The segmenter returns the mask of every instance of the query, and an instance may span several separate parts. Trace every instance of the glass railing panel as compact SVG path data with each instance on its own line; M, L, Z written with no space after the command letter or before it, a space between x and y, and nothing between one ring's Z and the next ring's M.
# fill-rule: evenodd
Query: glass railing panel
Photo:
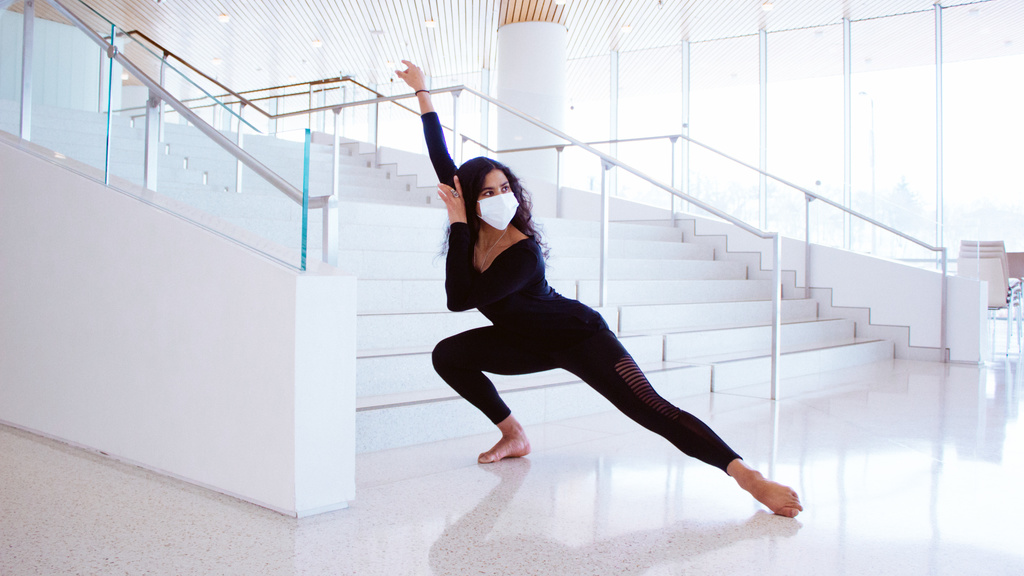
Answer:
M105 53L88 35L66 22L36 22L36 42L47 58L48 73L61 78L60 84L45 79L34 86L39 104L33 107L33 142L55 151L79 171L102 182L106 175L111 186L198 224L297 269L302 267L303 213L301 202L305 157L303 144L255 135L255 130L239 118L239 105L232 111L177 69L162 62L160 56L124 34L113 33L120 52L133 66L124 66L107 58ZM147 101L151 93L146 82L158 82L162 70L164 87L173 94L176 87L184 91L198 117L193 124L182 112L165 112L161 123L155 108L153 123L147 123ZM274 174L265 177L241 163L217 139L237 144L241 125L243 147L272 171L276 171L291 184L291 198L273 184ZM330 160L324 161L322 151L311 171L308 189L311 195L330 194ZM321 211L313 210L308 222L307 258L311 261L321 259ZM149 141L154 159L147 179L147 124L156 134ZM208 124L220 134L214 137L199 128ZM100 16L87 12L86 16L106 27ZM95 31L109 38L112 32ZM109 157L107 142L109 110ZM158 194L145 192L147 186Z
M122 72L121 66L110 60L105 52L88 36L43 2L35 2L35 8L32 82L31 141L54 152L56 159L66 160L78 170L101 181L105 179L107 162L108 109L120 107L118 87ZM110 39L112 29L100 21L95 34Z
M0 11L0 130L17 135L20 129L21 90L22 80L23 12L23 2L17 1Z

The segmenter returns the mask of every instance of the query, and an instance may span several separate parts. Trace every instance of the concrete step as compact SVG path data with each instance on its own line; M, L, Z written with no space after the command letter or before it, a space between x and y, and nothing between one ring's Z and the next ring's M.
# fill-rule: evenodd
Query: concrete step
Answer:
M784 353L780 357L780 378L784 379L837 370L884 360L891 360L894 356L894 345L891 341L868 339L850 339L822 346L804 345ZM767 355L738 357L731 360L723 357L711 358L713 369L712 392L724 392L758 384L767 384L770 380L771 357Z
M447 389L447 385L436 373L432 367L431 356L433 345L423 347L409 348L396 353L392 351L369 351L360 353L357 359L357 385L356 390L358 398L377 397L384 397L397 394L420 393L437 389ZM622 344L638 363L657 363L662 361L663 340L658 336L637 336L621 338ZM512 377L494 375L494 381L499 382L507 380ZM550 372L555 373L571 377L568 373L561 371ZM562 382L563 380L552 380L549 382Z
M386 280L358 279L359 302L357 310L358 314L379 314L394 313L447 312L446 295L443 279L424 280ZM556 292L568 298L577 299L577 289L576 282L572 280L554 280L549 279L548 283Z
M770 295L770 282L758 280L694 280L672 281L632 280L609 280L606 305L673 304L730 301L750 301L763 300ZM418 312L442 312L446 310L443 274L433 279L383 279L359 278L359 313ZM548 283L560 294L592 306L599 305L598 283L594 281L578 281L571 278L549 278ZM443 267L444 259L438 253L432 261Z
M474 407L446 387L426 392L362 398L357 401L356 428L357 452L365 452L405 446L491 431L495 427ZM523 425L529 425L607 411L611 404L587 385L561 370L546 373L502 378L496 382L503 398ZM663 396L671 401L707 394L711 371L709 367L694 367L659 362L640 365L654 388Z
M606 305L645 305L735 302L764 300L771 297L771 282L766 280L724 279L716 279L712 273L708 279L664 280L656 279L640 279L620 280L620 274L610 272L607 286ZM577 299L589 305L595 305L600 302L600 283L595 280L580 280L577 284ZM614 260L609 263L610 271L615 271Z
M619 307L619 332L625 334L639 334L664 333L762 325L769 325L771 321L771 301L746 301L744 302L715 302L691 304L663 304L624 306ZM782 301L782 321L786 323L815 320L817 316L817 302L808 299Z
M358 348L361 354L371 351L390 351L395 353L410 349L421 349L425 347L432 347L443 338L474 328L491 324L478 310L463 312L426 313L412 314L365 314L357 316ZM609 307L596 309L605 319L609 326L614 327L617 323L618 309Z
M665 359L680 362L703 363L713 363L715 355L742 354L746 356L769 354L771 342L771 327L767 325L737 327L669 333L665 334ZM781 341L785 350L826 345L830 343L851 341L855 336L855 322L845 319L819 319L817 320L786 323L781 326Z
M387 214L385 206L380 206L381 212L375 219L351 216L348 212L354 205L343 199L340 210L342 219L341 242L342 249L417 252L437 252L433 246L420 242L422 234L432 234L442 238L447 229L447 216L442 210L432 207L414 208L415 212L409 218L397 213ZM635 240L616 238L609 243L609 257L621 259L676 260L716 262L715 266L732 268L729 278L746 278L746 266L732 262L714 261L712 247L659 240ZM595 258L599 256L600 245L597 237L569 236L548 234L542 238L550 250L552 262L565 258ZM537 219L543 227L549 219ZM403 220L406 225L388 225Z
M445 259L440 254L445 238L444 230L422 231L418 244L422 252L363 250L353 250L343 249L339 251L339 266L365 279L444 279ZM691 280L746 281L746 267L738 263L708 261L646 260L610 258L607 263L609 280ZM551 279L594 280L587 284L587 294L597 293L600 262L596 257L588 258L552 258L546 264L546 276Z

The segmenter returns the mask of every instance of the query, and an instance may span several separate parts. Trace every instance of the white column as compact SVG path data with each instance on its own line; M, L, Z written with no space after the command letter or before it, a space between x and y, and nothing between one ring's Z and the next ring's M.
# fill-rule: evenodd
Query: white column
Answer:
M503 102L559 130L564 129L564 116L566 97L566 57L567 29L562 25L546 22L521 22L502 26L498 31L498 57L496 97ZM513 149L558 144L560 139L500 110L497 116L497 150ZM502 154L499 159L510 166L520 177L554 183L557 169L556 150L549 150Z

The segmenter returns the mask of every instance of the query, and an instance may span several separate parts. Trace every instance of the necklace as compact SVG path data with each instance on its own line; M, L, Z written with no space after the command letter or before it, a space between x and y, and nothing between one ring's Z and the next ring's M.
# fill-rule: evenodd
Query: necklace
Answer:
M504 237L508 229L508 225L498 239L488 250L485 255L480 264L481 273L491 253L494 249L501 241Z

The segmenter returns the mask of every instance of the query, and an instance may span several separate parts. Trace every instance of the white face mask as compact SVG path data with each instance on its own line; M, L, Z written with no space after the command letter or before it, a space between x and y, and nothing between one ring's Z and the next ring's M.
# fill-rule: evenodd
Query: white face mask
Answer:
M513 193L509 192L485 198L478 200L478 205L480 209L480 218L489 225L498 230L505 230L515 215L519 205Z

